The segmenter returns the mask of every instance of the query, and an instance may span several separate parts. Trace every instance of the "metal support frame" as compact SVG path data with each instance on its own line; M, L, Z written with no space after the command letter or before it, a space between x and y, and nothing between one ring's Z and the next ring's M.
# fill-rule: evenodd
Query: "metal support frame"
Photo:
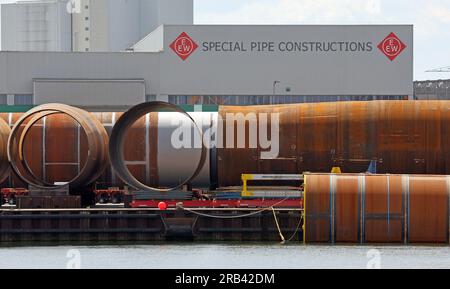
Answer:
M260 193L271 194L276 190L248 190L248 184L247 182L251 180L253 181L274 180L272 181L289 180L294 180L303 181L305 176L298 174L242 174L241 177L243 184L241 195L243 197L253 197L256 193ZM301 197L301 190L293 190L285 189L287 190L280 189L275 192L281 193L285 193L287 197L288 196L292 195L292 197L296 196Z

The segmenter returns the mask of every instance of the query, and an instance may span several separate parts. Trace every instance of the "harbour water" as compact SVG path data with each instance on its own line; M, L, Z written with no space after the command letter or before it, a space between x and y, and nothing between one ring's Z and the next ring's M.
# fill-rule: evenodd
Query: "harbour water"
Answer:
M180 244L169 243L154 245L88 246L21 247L14 247L0 248L0 268L54 268L58 269L71 268L139 268L180 269L184 268L227 269L239 269L254 268L258 269L325 268L450 268L450 247L446 246L307 246L296 244L281 245L272 243L267 244Z

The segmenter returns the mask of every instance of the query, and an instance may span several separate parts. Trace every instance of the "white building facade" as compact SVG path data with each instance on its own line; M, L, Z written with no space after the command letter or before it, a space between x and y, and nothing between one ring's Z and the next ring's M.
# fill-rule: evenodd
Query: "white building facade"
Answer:
M186 25L193 24L193 0L42 0L38 1L19 1L15 3L1 5L2 51L41 51L116 52L125 50L146 36L160 25L165 24L181 24Z
M4 4L1 5L1 50L6 51L71 51L71 19L66 9L66 1L50 0L46 1L30 2L20 1L16 3Z

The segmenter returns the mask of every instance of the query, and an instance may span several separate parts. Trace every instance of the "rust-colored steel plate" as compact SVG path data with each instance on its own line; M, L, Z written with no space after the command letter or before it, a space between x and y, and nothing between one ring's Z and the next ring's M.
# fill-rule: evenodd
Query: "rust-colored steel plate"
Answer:
M127 132L125 140L124 149L124 154L125 160L130 161L145 161L146 139L146 117L141 117L136 123L132 125L130 129Z
M46 117L45 122L45 180L51 183L58 182L65 182L69 181L79 173L78 167L79 159L79 154L81 154L78 149L79 145L79 133L81 136L83 129L78 130L78 125L70 117L63 115L53 115ZM63 138L59 137L64 134Z
M228 142L231 143L230 139L225 132L227 126L233 129L234 140L232 148L228 148L218 149L217 161L218 167L218 178L221 186L227 186L238 185L240 184L241 174L247 172L260 172L259 163L258 150L254 148L248 148L248 133L245 137L246 148L237 148L237 124L235 120L231 125L229 120L227 123L227 114L233 114L242 113L245 115L256 112L267 113L268 110L261 106L256 107L245 107L241 108L227 107L219 111L219 113L223 120L223 131L218 131L222 134L223 144L224 148ZM248 124L246 124L246 130L248 130Z
M331 218L331 205L330 207L331 200L330 198L332 195L330 191L330 176L326 175L313 174L309 175L305 175L305 219L304 238L306 243L316 243L331 242L332 231Z
M336 175L335 183L330 185L335 186L334 208L333 220L334 230L334 242L346 242L355 243L359 242L360 234L360 197L358 190L358 176L342 176Z
M67 164L52 164L46 166L46 180L51 183L60 182L67 182L74 178L78 173L78 167L77 165Z
M448 222L449 210L448 206L449 202L449 195L447 177L419 176L411 176L409 187L409 242L414 243L448 243L448 237L449 226Z
M298 106L296 115L291 115L291 119L298 118L297 135L297 142L295 145L296 153L299 164L299 172L311 171L318 172L329 172L333 166L338 165L337 158L337 149L335 141L337 137L337 131L338 121L336 107L331 105L321 106L317 106L313 104L307 104ZM314 150L314 154L310 153Z
M158 113L151 112L149 117L150 125L148 138L149 148L149 167L150 171L145 174L150 177L146 181L150 186L155 187L159 187L158 160Z
M45 122L46 151L45 163L73 163L78 162L78 126L70 117L63 115L56 116L56 115L46 117ZM65 135L62 139L61 135Z
M130 171L139 181L144 182L146 181L145 166L146 165L127 165L127 166Z
M365 192L362 193L365 200L365 207L363 219L364 233L364 241L370 243L396 243L403 242L404 230L404 219L402 189L401 176L395 175L374 175L369 177L365 177Z

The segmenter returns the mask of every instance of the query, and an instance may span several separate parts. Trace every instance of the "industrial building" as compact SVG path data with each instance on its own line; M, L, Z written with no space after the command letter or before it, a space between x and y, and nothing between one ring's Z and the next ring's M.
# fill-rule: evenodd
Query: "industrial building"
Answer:
M397 99L413 99L413 25L315 25L250 26L244 25L162 25L123 52L0 52L0 102L9 105L58 102L79 106L111 110L134 105L149 100L162 100L177 104L212 104L245 105L350 100Z
M1 5L0 102L4 105L31 105L54 101L90 107L102 106L106 103L113 107L126 107L147 100L164 100L177 104L203 104L248 105L356 100L397 99L449 99L449 80L412 82L413 26L360 25L350 26L217 26L193 25L193 0L141 0L135 1L113 0L41 0L37 1L20 1ZM391 40L394 58L381 46ZM175 51L180 43L183 48L193 49L184 56ZM103 52L94 54L80 55L69 52Z
M16 3L6 3L0 5L1 13L1 50L6 51L71 51L71 18L66 9L66 2L53 0L55 1L47 1L31 2L19 1Z
M437 80L415 81L414 84L414 99L421 100L446 100L450 99L450 78L445 80Z
M193 0L70 0L43 0L39 1L20 1L1 5L2 42L1 51L76 51L111 52L122 51L134 44L162 24L193 24Z

